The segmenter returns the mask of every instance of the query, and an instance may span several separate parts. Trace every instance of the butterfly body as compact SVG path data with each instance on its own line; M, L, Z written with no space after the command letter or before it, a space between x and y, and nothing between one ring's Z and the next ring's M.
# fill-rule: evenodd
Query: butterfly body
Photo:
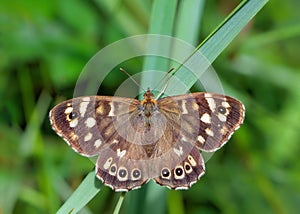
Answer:
M201 177L205 171L204 161L199 150L210 152L215 151L225 144L244 119L244 107L240 102L233 98L223 95L203 92L167 97L155 100L149 88L144 95L144 99L140 101L135 99L119 97L97 96L80 97L62 102L50 111L50 119L53 129L77 152L85 156L93 156L98 155L96 166L96 175L106 185L117 191L126 191L138 188L143 184L152 179L159 184L174 189L187 189Z
M153 113L153 112L157 110L157 103L154 97L153 93L151 93L149 87L144 95L144 99L141 102L142 110L145 117L145 125L147 128L148 130L150 127L150 123L151 117Z

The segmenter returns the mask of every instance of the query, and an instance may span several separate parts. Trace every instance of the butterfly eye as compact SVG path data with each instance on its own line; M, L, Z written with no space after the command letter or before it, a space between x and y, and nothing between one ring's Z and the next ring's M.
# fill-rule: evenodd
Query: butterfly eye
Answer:
M163 170L162 168L161 174L163 178L169 178L170 177L170 173L169 169L165 168Z
M226 114L227 111L225 107L221 106L220 105L217 109L217 111L221 114Z
M116 164L112 164L110 168L109 172L111 175L115 175L117 170Z
M118 174L120 174L118 175L122 178L126 177L127 173L128 172L124 169L120 169Z
M75 112L71 112L68 116L69 120L73 120L77 118L78 116L79 115Z
M185 162L184 164L184 168L186 173L191 173L193 170L191 166L188 162Z
M183 169L180 167L179 167L175 169L175 172L177 176L181 176L183 173Z
M140 179L141 177L141 171L139 169L135 169L132 171L132 175L130 176L132 176L132 180Z

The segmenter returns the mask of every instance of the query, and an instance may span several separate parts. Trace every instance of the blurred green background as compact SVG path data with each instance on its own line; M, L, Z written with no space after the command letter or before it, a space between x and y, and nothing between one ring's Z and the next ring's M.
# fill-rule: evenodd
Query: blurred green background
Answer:
M77 78L87 61L99 50L117 40L134 35L147 33L151 24L152 0L130 0L117 1L105 0L28 1L2 1L0 8L0 172L0 213L55 213L80 184L88 172L93 171L93 165L90 160L77 154L52 131L48 118L48 112L57 103L72 97ZM187 191L173 191L150 184L141 189L128 193L121 209L121 213L148 213L156 200L162 201L160 213L298 213L300 209L300 87L300 2L296 0L272 0L264 7L222 53L213 64L223 84L226 93L244 102L246 107L246 117L244 125L236 132L228 144L214 155L212 159L206 163L207 171L200 181ZM195 35L195 46L210 34L240 2L228 0L201 1L202 13L195 21L199 35ZM81 213L111 213L116 205L120 193L115 193L105 186ZM105 94L112 94L126 76L116 75L104 81L103 90ZM160 194L153 198L145 196L152 188ZM141 71L133 64L125 69L133 73ZM137 199L134 195L144 196Z

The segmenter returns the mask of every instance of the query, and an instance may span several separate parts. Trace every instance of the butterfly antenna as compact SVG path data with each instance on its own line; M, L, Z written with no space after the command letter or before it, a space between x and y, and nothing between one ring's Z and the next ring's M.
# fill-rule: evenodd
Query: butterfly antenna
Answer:
M166 78L167 76L167 79L165 85L163 87L162 91L157 95L156 99L160 98L164 93L166 89L168 86L170 80L172 76L173 75L168 76L174 69L175 68L171 68L165 75L163 79L162 80Z
M120 68L120 72L121 71L127 75L137 86L141 88L145 91L137 81L124 69L122 68Z

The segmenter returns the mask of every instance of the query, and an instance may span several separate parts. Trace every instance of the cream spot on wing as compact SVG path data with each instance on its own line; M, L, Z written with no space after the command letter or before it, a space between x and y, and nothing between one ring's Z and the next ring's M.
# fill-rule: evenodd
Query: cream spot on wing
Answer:
M114 139L112 143L113 144L119 143L119 141L115 139Z
M97 149L102 143L102 140L98 139L97 139L94 144L94 145Z
M104 105L101 103L100 103L96 110L96 113L102 115L105 113L104 110Z
M117 156L121 158L126 154L126 150L122 150L122 152L119 147L117 150Z
M78 139L78 135L76 135L73 131L72 133L71 131L70 136L72 140L73 141L79 140Z
M189 161L192 166L195 167L197 164L194 158L190 155L189 154L188 159Z
M208 113L204 113L201 117L200 120L205 123L208 124L212 123L211 122L211 117Z
M226 115L220 114L219 112L218 116L219 120L223 122L226 122L227 118Z
M220 129L221 134L224 135L227 133L228 129L224 126L224 127Z
M188 114L188 112L186 106L186 100L182 100L182 106L181 104L182 110L182 114Z
M84 141L88 141L92 139L93 134L89 132L86 136L85 134Z
M198 141L202 144L206 143L205 142L205 140L200 134L197 138Z
M73 108L72 107L68 107L68 109L67 107L64 113L66 114L70 114L73 110Z
M197 111L199 109L199 105L195 102L192 102L192 106L193 110Z
M115 107L111 101L109 104L111 108L109 112L108 116L115 116Z
M107 170L110 166L112 163L112 159L113 161L112 157L111 157L107 159L103 166L103 168Z
M229 108L230 106L228 102L224 101L223 103L222 101L222 106L226 108Z
M81 101L88 102L90 101L90 97L85 97L81 99L83 100Z
M96 120L94 118L90 117L85 121L86 126L90 128L91 128L96 124Z
M69 124L71 128L73 128L77 126L78 122L78 118L77 118L73 120L69 123Z
M206 128L205 131L207 134L207 135L211 136L214 136L214 134L212 130L208 128Z
M188 141L185 136L182 136L181 140L187 142L188 142Z
M181 156L183 154L183 150L181 146L180 145L179 149L173 148L174 152L179 156Z
M211 111L215 111L216 107L216 105L215 100L210 96L213 96L209 93L205 93L205 98L208 103L209 107Z
M81 115L81 117L84 117L85 113L86 113L87 107L89 103L90 102L81 102L80 105L79 111Z

